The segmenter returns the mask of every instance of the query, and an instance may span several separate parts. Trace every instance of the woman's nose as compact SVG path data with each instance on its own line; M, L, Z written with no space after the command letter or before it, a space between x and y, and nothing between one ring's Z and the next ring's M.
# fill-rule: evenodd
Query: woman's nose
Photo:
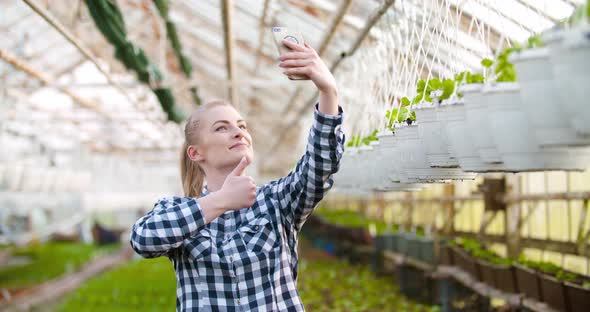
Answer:
M244 135L244 130L242 130L242 129L238 127L234 127L234 132L233 136L236 138L239 138L244 137L245 133Z

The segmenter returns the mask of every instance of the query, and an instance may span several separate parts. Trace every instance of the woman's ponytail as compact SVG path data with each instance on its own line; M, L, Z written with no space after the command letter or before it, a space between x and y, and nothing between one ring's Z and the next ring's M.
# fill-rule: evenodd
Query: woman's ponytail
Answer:
M183 148L181 152L181 176L184 195L186 197L198 197L202 194L202 190L204 183L205 175L203 171L199 165L193 161L188 157L187 150L189 145L187 141L183 144Z

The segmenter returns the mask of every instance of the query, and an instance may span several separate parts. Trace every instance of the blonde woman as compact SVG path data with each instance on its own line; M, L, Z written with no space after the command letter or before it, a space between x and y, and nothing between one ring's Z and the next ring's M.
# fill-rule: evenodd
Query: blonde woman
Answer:
M310 131L306 150L293 171L282 178L257 188L252 178L244 175L245 168L252 162L253 154L252 140L245 121L231 105L221 101L210 102L196 109L189 118L185 128L185 142L182 152L181 169L184 197L168 197L158 200L153 210L136 222L131 233L131 245L136 252L146 258L166 256L173 262L177 281L176 311L303 311L304 307L296 290L298 256L297 251L298 234L303 224L314 208L332 186L332 175L337 171L343 150L344 135L340 128L343 118L334 77L313 48L283 41L293 51L282 54L280 65L285 75L306 75L319 90L319 103L315 106L313 126Z

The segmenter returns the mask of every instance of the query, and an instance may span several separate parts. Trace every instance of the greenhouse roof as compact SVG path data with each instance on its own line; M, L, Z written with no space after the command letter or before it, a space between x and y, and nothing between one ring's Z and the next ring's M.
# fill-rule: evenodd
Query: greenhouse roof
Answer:
M187 111L195 106L190 87L196 86L201 99L230 98L231 80L238 89L231 100L247 118L252 130L258 157L271 157L260 168L272 175L283 173L297 160L290 146L303 144L307 132L299 121L309 119L309 100L313 101L314 89L310 82L294 82L285 78L277 66L277 50L270 33L271 26L285 26L299 30L310 45L323 52L322 57L328 65L338 66L342 56L355 51L354 44L362 42L358 50L369 49L385 40L384 34L394 30L401 39L390 54L423 51L412 56L429 67L420 76L434 74L448 76L461 70L478 70L482 58L493 56L498 49L516 42L524 42L531 35L546 30L569 16L584 0L394 0L378 1L322 0L270 0L198 1L182 0L170 1L169 19L175 24L185 54L192 63L192 77L186 78L166 38L166 27L152 1L116 0L124 16L129 39L145 50L147 56L163 73L162 85L171 87L177 104ZM148 86L142 83L115 58L113 47L98 30L83 1L28 1L1 1L0 6L0 60L3 102L8 103L3 130L23 136L34 137L55 149L65 149L79 141L100 152L135 150L178 151L182 142L182 132L178 124L166 121L166 115ZM351 62L344 62L335 73L339 82L346 81ZM454 12L459 18L452 22L441 17L440 12ZM376 15L381 18L367 33ZM223 2L230 4L225 19ZM352 90L342 90L342 94L356 95ZM353 120L346 128L355 129ZM231 32L224 31L226 22Z

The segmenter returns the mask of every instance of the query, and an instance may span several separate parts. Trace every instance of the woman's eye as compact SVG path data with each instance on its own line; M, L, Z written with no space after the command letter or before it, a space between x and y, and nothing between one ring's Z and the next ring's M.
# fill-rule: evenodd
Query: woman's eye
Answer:
M225 130L226 130L226 127L225 126L221 126L217 128L216 131Z
M245 125L241 125L240 128L246 130L247 130L247 126Z

